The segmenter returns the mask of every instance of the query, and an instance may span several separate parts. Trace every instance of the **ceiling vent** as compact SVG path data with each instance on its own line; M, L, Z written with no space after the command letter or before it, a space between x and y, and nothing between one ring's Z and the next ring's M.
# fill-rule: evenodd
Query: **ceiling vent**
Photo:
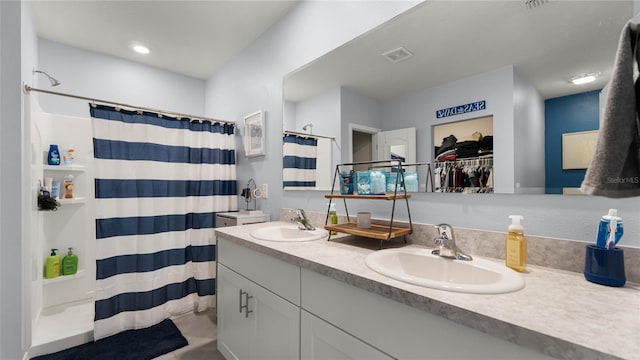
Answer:
M547 3L548 3L549 0L524 0L524 4L527 8L528 9L533 9L537 7L541 6Z
M386 59L393 63L397 63L401 61L405 60L413 56L413 54L409 51L403 47L400 47L393 50L391 50L382 54Z

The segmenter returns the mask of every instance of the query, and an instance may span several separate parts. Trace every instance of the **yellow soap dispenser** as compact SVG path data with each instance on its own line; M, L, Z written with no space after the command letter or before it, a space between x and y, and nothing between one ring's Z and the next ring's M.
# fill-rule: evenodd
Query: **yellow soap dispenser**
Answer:
M518 215L512 215L508 217L512 220L512 222L508 229L508 233L505 240L505 260L506 266L519 272L526 272L527 252L527 244L526 239L524 236L523 227L521 224L522 216Z
M330 202L329 205L330 209L329 214L329 221L330 225L337 225L338 223L338 219L337 212L335 207L336 203ZM331 230L330 235L337 235L337 231L332 231Z
M45 279L49 279L57 277L60 275L60 257L56 253L57 249L51 249L51 255L46 258L45 267Z

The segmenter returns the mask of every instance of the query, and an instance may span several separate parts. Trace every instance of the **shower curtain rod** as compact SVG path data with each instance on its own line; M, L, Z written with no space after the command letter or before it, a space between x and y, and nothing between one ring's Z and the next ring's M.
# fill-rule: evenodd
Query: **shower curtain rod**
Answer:
M29 93L33 91L38 92L84 100L89 101L93 103L97 103L113 105L117 107L123 107L138 110L154 112L177 117L178 118L184 117L193 120L204 120L229 124L235 126L235 122L233 121L222 120L183 113L168 111L157 109L131 105L104 100L92 98L71 94L35 88L25 84L24 89L25 93Z
M331 136L326 136L310 134L303 133L299 132L291 131L284 131L285 134L298 135L302 136L320 138L324 138L332 140L335 140L335 137Z

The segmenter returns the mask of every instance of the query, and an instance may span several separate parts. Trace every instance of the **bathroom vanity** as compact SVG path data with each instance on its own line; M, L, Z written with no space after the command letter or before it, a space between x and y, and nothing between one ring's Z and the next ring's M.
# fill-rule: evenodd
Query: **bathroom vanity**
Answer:
M223 227L258 223L262 223L270 221L270 215L268 214L257 212L252 213L234 212L224 212L220 213L216 213L216 227Z
M282 359L346 359L351 358L384 359L461 358L522 359L570 358L576 359L635 358L640 352L640 291L631 284L623 288L609 288L587 282L580 274L531 266L525 277L526 287L516 292L490 295L456 293L417 286L390 279L371 270L365 264L366 256L376 250L356 245L361 239L348 236L327 240L278 242L257 240L250 236L252 231L268 224L253 224L244 226L216 229L218 245L218 348L227 359L277 358Z

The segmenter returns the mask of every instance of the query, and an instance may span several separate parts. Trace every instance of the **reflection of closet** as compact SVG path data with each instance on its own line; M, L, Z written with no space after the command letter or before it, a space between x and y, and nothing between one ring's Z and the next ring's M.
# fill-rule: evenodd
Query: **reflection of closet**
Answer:
M435 192L460 193L494 193L493 140L493 115L475 119L459 121L433 126L434 144L441 144L434 147L434 182Z
M435 192L476 193L493 193L494 180L493 161L493 155L439 162L437 160L434 164L434 182Z

